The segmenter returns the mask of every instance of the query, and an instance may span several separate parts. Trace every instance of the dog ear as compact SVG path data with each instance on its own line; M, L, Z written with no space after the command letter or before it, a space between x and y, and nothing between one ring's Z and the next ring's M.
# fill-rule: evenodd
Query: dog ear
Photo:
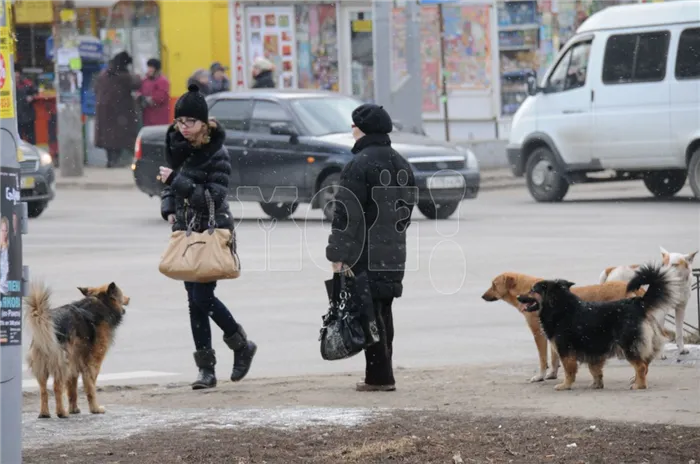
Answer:
M85 296L88 296L88 288L84 287L77 287L80 292Z
M560 280L560 283L564 288L569 289L576 284L566 280Z
M516 280L514 276L508 275L506 275L504 280L506 289L507 290L514 288L516 285Z
M107 294L111 296L114 295L117 289L117 287L115 283L113 282L111 282L108 287L107 290Z
M670 253L662 247L660 247L660 249L662 257L662 262L664 265L668 265L670 260Z
M685 257L689 264L693 264L692 263L698 251L695 251L695 252L688 254Z

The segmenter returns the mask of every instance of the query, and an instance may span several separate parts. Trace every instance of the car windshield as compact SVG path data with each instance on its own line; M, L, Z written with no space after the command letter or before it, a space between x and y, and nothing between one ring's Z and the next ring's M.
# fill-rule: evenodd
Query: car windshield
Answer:
M337 133L347 133L351 132L352 120L351 113L363 103L352 98L339 96L340 97L307 98L292 100L291 105L295 112L312 135L319 136Z

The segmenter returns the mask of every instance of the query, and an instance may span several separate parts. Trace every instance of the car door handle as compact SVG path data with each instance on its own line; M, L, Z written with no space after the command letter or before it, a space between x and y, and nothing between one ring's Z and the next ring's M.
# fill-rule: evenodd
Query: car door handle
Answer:
M582 113L585 111L581 110L563 110L562 113L565 114L577 114Z

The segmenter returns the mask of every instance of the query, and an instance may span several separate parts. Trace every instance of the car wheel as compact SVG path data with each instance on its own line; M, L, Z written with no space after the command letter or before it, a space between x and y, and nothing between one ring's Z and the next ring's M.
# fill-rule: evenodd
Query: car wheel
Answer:
M696 198L700 200L700 148L693 153L688 168L688 181L693 192Z
M666 170L664 171L654 171L647 173L644 177L644 183L648 190L657 198L670 198L680 191L684 186L687 178L687 174L685 170Z
M36 218L40 216L46 208L48 206L48 202L44 201L35 201L31 202L28 202L28 214L29 218Z
M340 173L336 172L337 173L332 173L325 177L321 183L319 191L320 200L319 203L324 215L327 220L332 221L334 216L335 202L334 200L340 185Z
M421 213L429 219L448 219L456 211L460 204L460 202L436 203L431 201L429 202L419 203L418 208Z
M286 219L294 213L298 207L298 203L260 203L262 209L266 214L272 218L279 219L279 220Z
M528 189L532 197L539 202L559 202L564 198L568 191L569 187L569 183L561 173L553 153L547 147L542 147L534 150L527 160L526 169L526 177Z

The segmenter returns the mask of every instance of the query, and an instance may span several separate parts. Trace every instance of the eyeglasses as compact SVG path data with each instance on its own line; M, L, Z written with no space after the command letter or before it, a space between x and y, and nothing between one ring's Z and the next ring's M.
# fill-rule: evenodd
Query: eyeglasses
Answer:
M193 127L196 123L198 119L192 118L179 118L175 120L176 123L182 126L189 128Z

